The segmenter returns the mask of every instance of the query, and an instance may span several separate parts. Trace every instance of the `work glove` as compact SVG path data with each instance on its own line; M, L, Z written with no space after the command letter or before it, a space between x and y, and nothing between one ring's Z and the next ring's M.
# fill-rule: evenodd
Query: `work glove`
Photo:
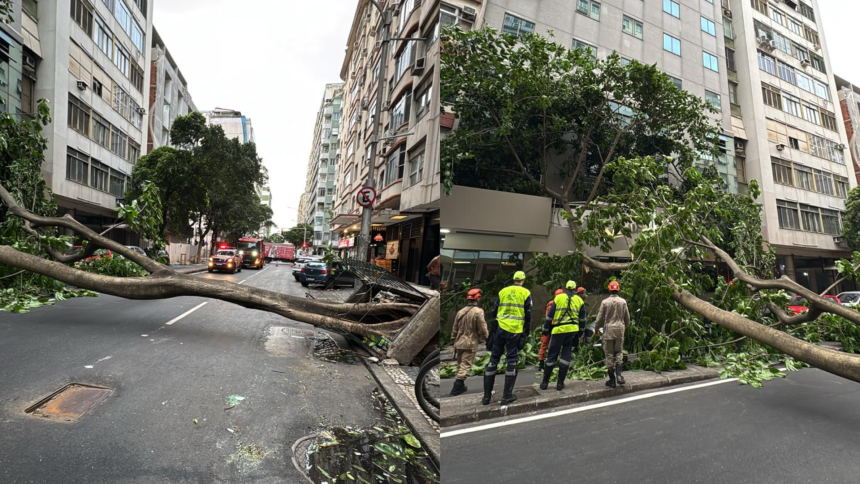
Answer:
M492 351L493 343L496 331L495 327L489 331L489 336L486 342L486 348L488 351Z
M518 342L518 350L522 351L526 344L528 337L527 333L523 332L521 335Z

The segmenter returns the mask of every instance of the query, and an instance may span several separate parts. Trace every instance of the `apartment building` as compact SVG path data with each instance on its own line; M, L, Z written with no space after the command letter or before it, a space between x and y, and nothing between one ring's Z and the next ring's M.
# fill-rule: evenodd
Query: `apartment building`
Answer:
M839 94L840 107L848 141L848 145L853 166L854 176L858 183L860 183L860 140L856 135L858 129L860 129L860 86L856 86L852 83L847 81L839 76L834 76Z
M227 138L234 138L243 143L251 142L255 142L255 138L251 119L245 116L239 111L231 109L219 108L213 109L215 110L202 112L210 125L221 125Z
M439 185L440 167L438 149L440 125L438 91L438 45L440 2L428 0L381 1L382 8L393 12L389 32L393 40L389 44L386 70L381 72L380 55L383 36L380 12L367 0L360 0L356 9L341 73L344 84L344 124L341 136L342 161L340 165L333 231L338 237L338 246L342 256L354 256L362 209L356 201L357 191L367 183L370 163L374 163L377 200L374 206L371 231L371 259L405 280L427 284L425 266L439 251L440 198ZM377 159L371 159L373 122L379 124ZM384 83L383 99L377 99L378 82Z
M813 289L824 289L835 280L834 259L849 255L839 235L847 191L857 183L845 164L846 130L835 118L836 86L815 2L784 0L776 4L760 0L664 0L660 1L590 0L564 1L492 0L481 2L477 24L513 34L554 32L556 41L602 58L616 51L621 57L656 65L680 87L712 103L719 111L721 157L701 163L715 163L729 192L744 192L749 180L757 179L762 189L764 235L778 250L778 271ZM553 210L539 197L494 193L457 186L452 197L442 202L446 207L488 205L497 213L504 206L518 214L519 206L551 211L547 217L537 217L532 223L513 225L509 217L490 212L467 218L456 211L445 209L443 264L453 275L452 282L483 279L502 269L503 264L523 265L531 252L566 253L571 238ZM592 255L618 259L629 259L629 252L620 245L606 254L595 250ZM476 217L496 224L478 229L473 221Z
M45 1L27 0L23 2L22 27L25 37L24 75L21 79L22 111L30 108L33 99L45 98L51 103L53 122L42 132L48 143L43 171L48 184L58 199L60 213L69 214L98 232L115 221L117 202L124 196L127 180L146 140L148 127L144 121L149 94L144 85L150 62L149 40L152 33L152 4L144 0L67 0ZM137 235L116 228L109 235L120 242L137 243ZM34 85L27 85L27 78L35 81Z
M147 153L160 146L171 146L170 137L170 127L175 118L197 110L189 92L187 82L169 50L155 27L153 27L151 46L152 52L152 58L150 66L149 105L148 121L149 126L147 144Z
M328 251L337 240L332 240L331 222L337 190L337 170L340 157L340 143L343 100L343 83L330 83L325 86L323 97L316 118L312 141L312 147L307 166L306 177L306 185L300 204L299 223L313 225L312 244L314 253L322 254Z

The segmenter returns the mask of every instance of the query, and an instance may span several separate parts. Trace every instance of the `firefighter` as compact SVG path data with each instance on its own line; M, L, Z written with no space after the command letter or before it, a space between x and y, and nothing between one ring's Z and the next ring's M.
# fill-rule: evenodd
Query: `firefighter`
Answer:
M523 286L526 277L524 271L517 271L513 276L513 284L501 290L496 305L496 319L497 325L493 333L491 347L491 357L484 374L484 396L482 400L483 405L489 404L494 386L497 368L502 354L506 352L506 360L507 366L503 393L501 404L506 405L516 400L513 390L516 379L517 371L518 353L524 346L531 327L531 316L532 302L530 291Z
M605 385L611 388L616 388L616 383L622 385L626 383L621 375L623 355L623 341L626 328L630 322L630 316L626 300L617 295L621 287L617 281L611 281L609 285L610 296L601 302L596 321L596 332L600 329L601 324L605 322L605 328L603 334L603 348L605 355L605 362L609 378Z
M454 342L455 357L458 361L458 369L455 382L450 396L457 396L467 391L465 381L471 369L480 341L487 339L489 335L484 316L484 312L479 306L483 291L479 288L472 288L467 295L467 305L457 313L451 337Z
M564 381L571 363L571 356L575 338L579 330L579 317L583 302L581 298L575 294L576 285L575 281L567 281L564 293L556 296L550 309L552 316L552 326L546 366L544 371L542 383L540 385L541 390L546 390L555 365L559 363L559 371L556 389L560 391L565 387Z
M552 316L550 309L554 300L550 300L547 304L546 308L545 319L542 328L539 353L539 370L543 371L545 368L545 362L546 352L550 338ZM563 289L557 289L554 294L554 297L565 292Z

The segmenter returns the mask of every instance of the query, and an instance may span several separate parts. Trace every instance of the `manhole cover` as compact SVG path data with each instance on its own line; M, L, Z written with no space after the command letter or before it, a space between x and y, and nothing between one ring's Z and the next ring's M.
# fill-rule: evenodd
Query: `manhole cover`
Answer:
M25 413L39 417L68 422L75 421L101 403L110 396L112 390L108 388L78 383L72 383L65 386L26 409Z

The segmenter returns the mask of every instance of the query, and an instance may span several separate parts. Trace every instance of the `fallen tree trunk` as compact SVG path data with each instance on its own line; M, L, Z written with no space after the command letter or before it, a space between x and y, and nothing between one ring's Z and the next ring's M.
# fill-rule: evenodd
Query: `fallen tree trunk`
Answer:
M440 332L440 296L437 295L425 303L391 343L387 352L387 356L396 360L403 365L408 365L431 341Z

